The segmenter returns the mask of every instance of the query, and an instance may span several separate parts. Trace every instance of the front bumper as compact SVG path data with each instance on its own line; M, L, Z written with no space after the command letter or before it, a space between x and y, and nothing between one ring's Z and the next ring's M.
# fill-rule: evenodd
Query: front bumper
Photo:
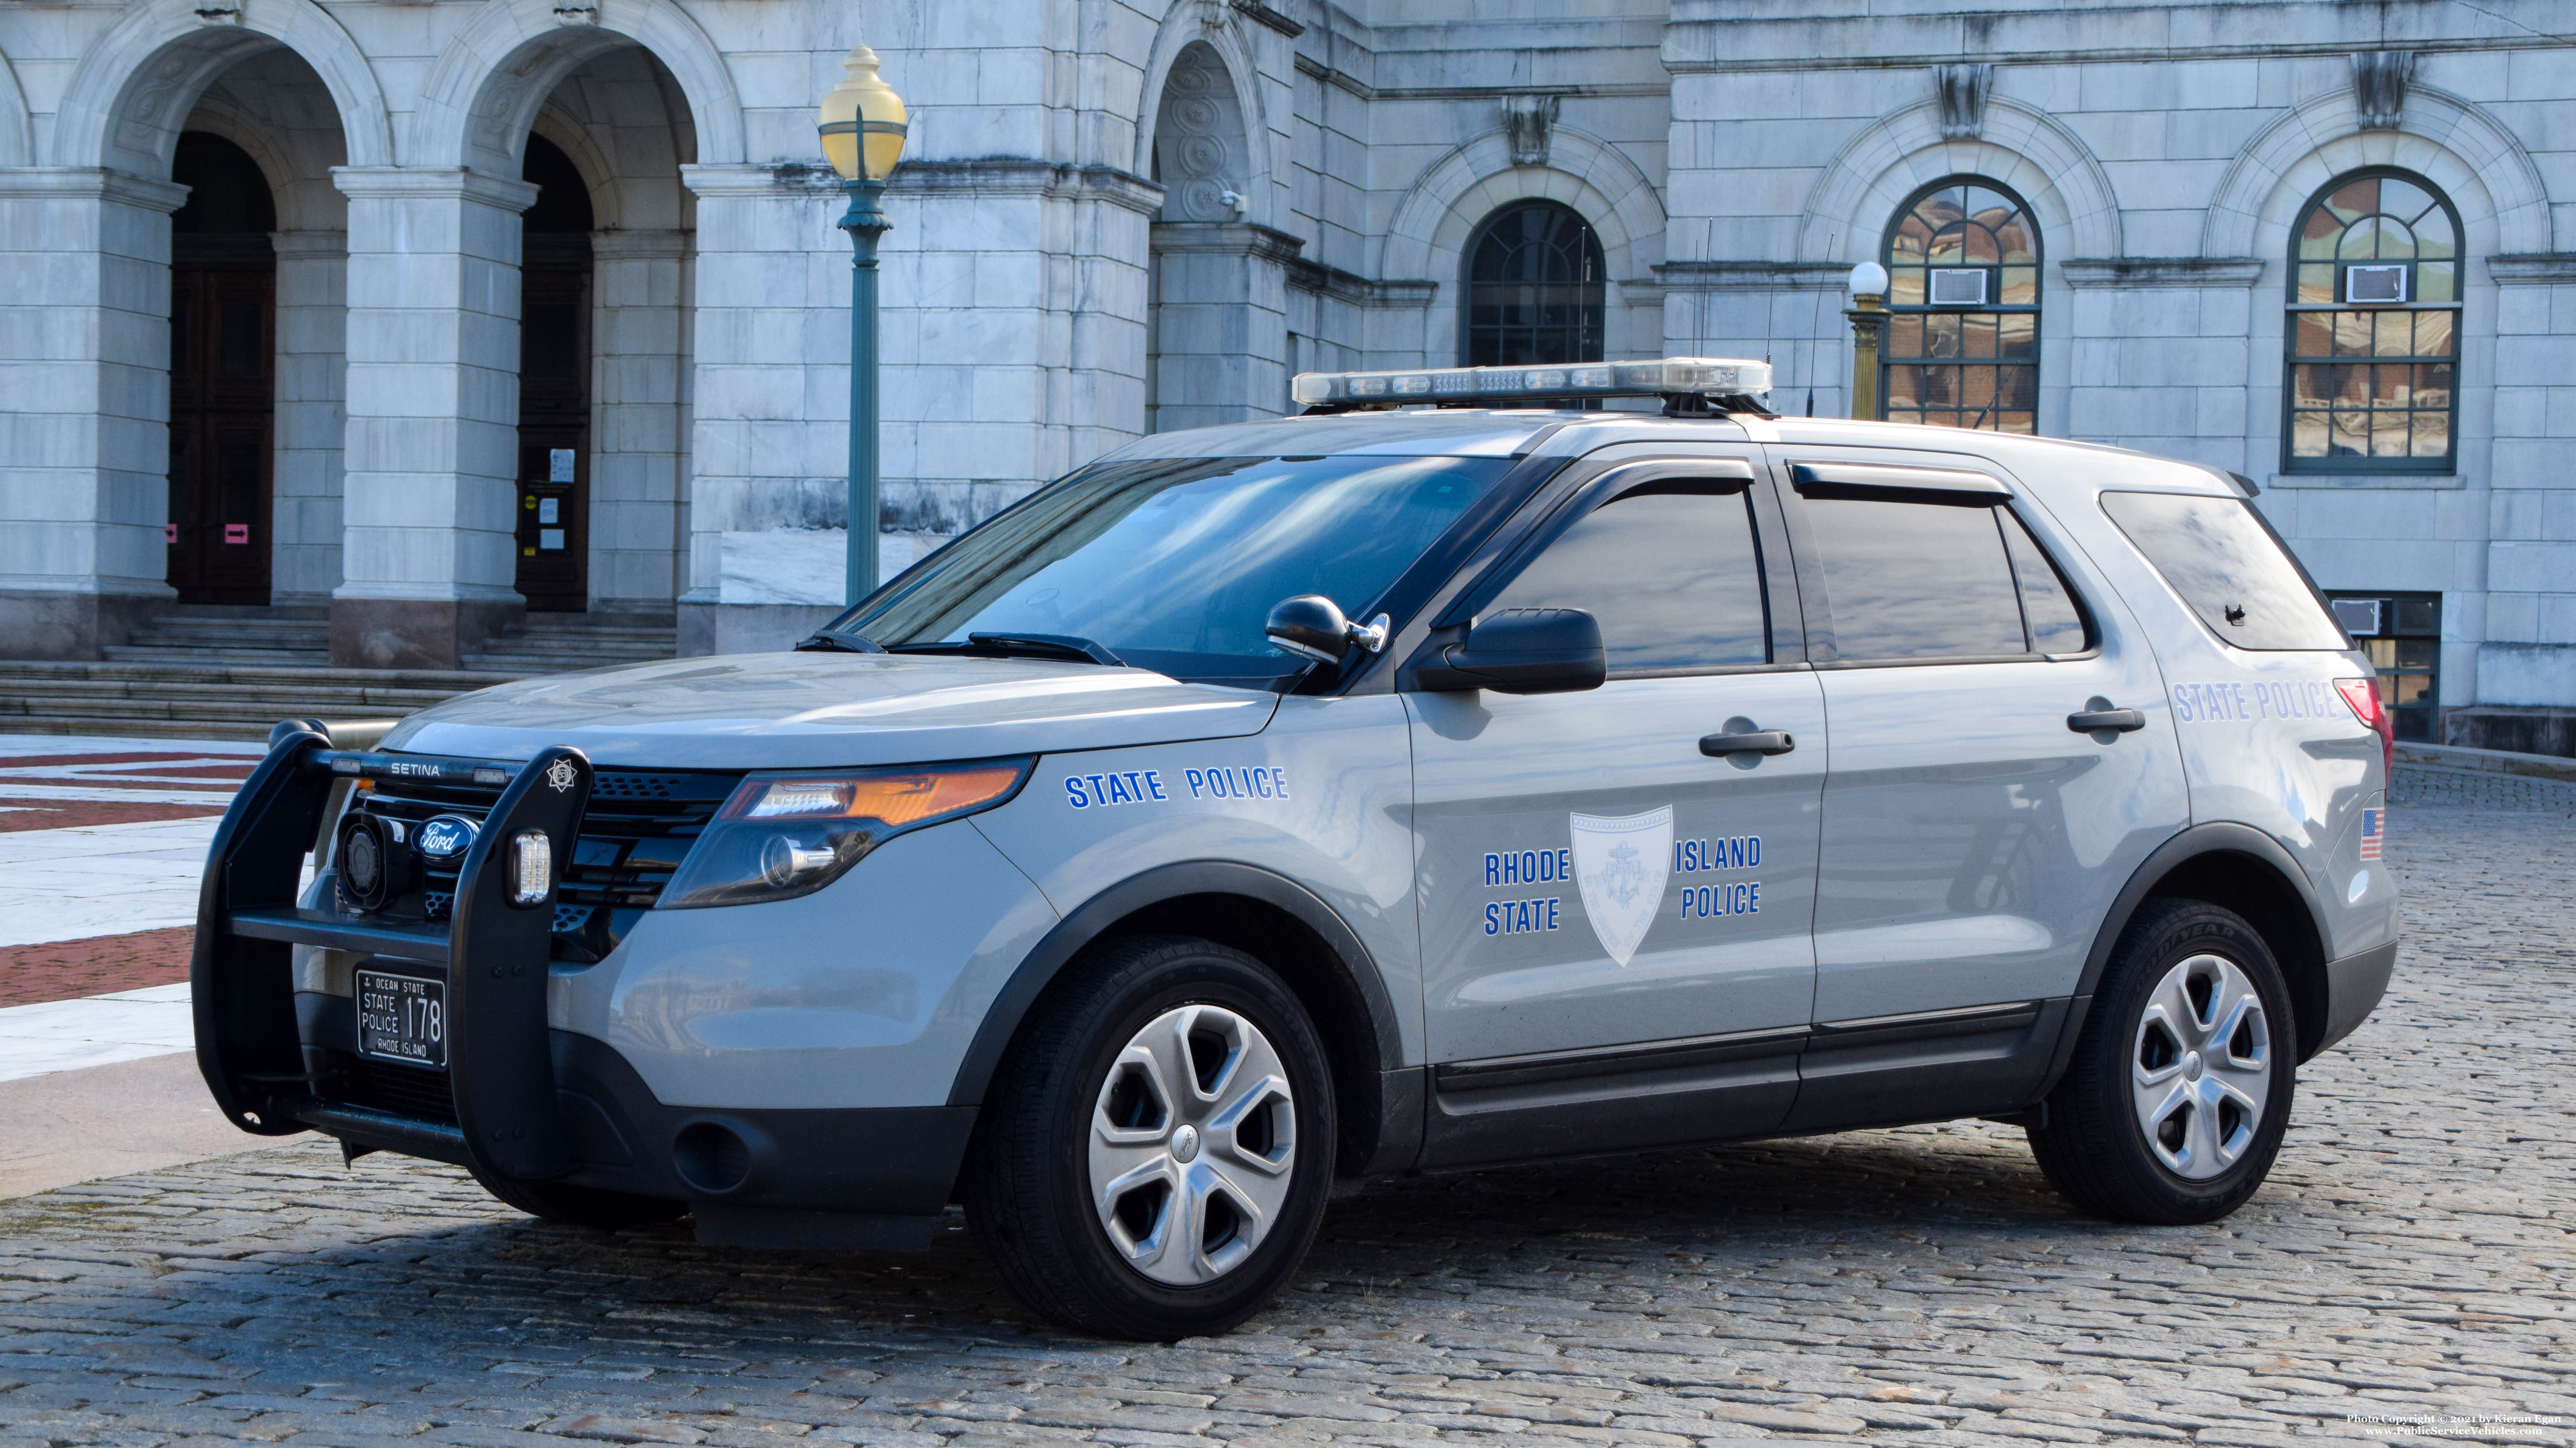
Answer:
M749 1246L921 1246L947 1201L975 1121L972 1107L698 1110L660 1102L626 1058L596 1038L548 1027L547 996L555 900L520 906L509 897L509 841L529 830L547 834L558 865L573 858L593 780L579 751L549 748L525 763L336 751L321 733L285 729L219 825L202 890L192 976L199 1066L220 1108L242 1129L269 1136L316 1128L355 1148L389 1150L461 1165L488 1179L577 1184L691 1203L701 1239ZM447 920L412 924L296 905L299 877L338 784L361 779L421 779L424 772L503 785L461 870ZM437 981L446 988L446 1071L360 1057L355 1005L348 997L294 991L295 946L349 952L361 966Z

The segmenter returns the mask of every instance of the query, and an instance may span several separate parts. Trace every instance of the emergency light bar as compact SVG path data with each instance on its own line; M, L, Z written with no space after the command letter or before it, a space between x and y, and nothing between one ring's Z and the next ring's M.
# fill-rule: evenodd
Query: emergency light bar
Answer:
M1768 362L1703 358L1668 358L1650 361L1299 374L1292 380L1293 399L1313 407L1333 409L1605 397L1747 397L1769 391L1773 383Z

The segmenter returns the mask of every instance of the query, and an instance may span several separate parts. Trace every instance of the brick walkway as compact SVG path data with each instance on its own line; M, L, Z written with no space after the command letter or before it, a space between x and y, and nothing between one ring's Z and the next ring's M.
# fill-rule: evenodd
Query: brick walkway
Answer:
M680 1228L597 1236L513 1217L451 1169L372 1155L345 1171L328 1145L309 1143L0 1204L0 1386L0 1444L190 1445L244 1439L320 1448L439 1443L479 1448L569 1448L568 1440L774 1448L787 1439L950 1448L1037 1443L1663 1444L1766 1435L1932 1444L2003 1441L2267 1443L2312 1434L2403 1442L2576 1442L2576 922L2576 823L2544 813L2421 808L2403 813L2391 852L2410 877L2413 932L2392 999L2354 1041L2304 1070L2295 1126L2270 1187L2227 1223L2144 1230L2074 1216L2045 1188L2016 1132L1978 1123L1726 1148L1631 1161L1397 1183L1335 1206L1305 1271L1276 1308L1228 1338L1140 1348L1071 1338L1033 1324L1009 1301L961 1228L922 1256L776 1255L696 1246Z
M44 944L0 947L0 1007L75 998L187 981L195 927L178 927Z

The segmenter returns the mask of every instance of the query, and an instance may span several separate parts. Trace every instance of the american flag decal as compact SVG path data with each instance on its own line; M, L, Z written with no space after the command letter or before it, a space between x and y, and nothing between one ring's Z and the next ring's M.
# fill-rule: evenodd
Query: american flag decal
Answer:
M2366 808L2362 815L2362 826L2358 857L2366 862L2381 859L2387 812L2384 808Z

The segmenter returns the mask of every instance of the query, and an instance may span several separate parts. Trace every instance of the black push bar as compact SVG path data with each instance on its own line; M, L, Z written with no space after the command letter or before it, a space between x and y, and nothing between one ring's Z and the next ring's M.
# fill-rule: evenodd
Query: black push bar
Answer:
M594 777L588 759L575 748L547 748L525 762L337 750L321 726L294 720L272 732L270 750L238 793L215 832L201 891L191 976L198 1064L219 1108L243 1131L280 1136L315 1127L350 1141L446 1160L504 1179L541 1183L573 1171L570 1137L556 1095L545 1006L554 899L576 848ZM325 1050L302 1039L295 1010L292 950L298 944L375 956L419 974L445 973L448 1068L457 1124L420 1120L333 1099ZM355 779L501 789L461 866L449 920L419 925L299 905L302 869L338 783ZM542 834L549 858L542 898L523 901L516 892L514 841Z

